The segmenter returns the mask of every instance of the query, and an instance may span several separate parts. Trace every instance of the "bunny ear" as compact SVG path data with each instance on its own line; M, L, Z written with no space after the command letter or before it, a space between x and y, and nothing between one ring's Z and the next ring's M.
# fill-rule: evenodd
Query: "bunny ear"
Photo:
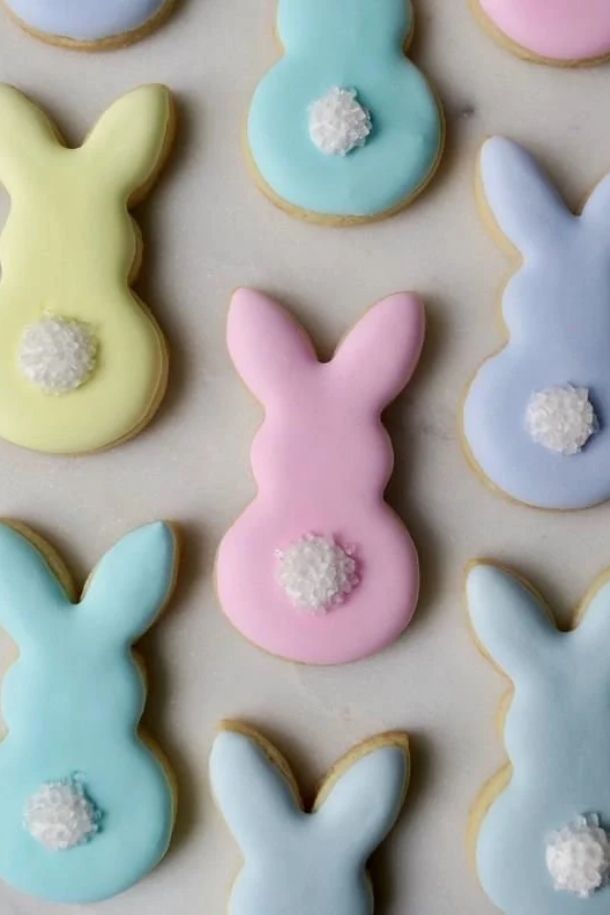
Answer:
M16 183L30 176L45 164L50 152L57 149L61 144L57 130L44 112L12 86L0 83L0 182L5 185L10 193Z
M582 214L582 219L589 225L605 233L610 230L610 175L606 175L599 183L590 196Z
M316 805L316 820L320 827L335 836L337 849L353 854L361 862L366 861L391 830L402 808L410 776L410 759L407 736L403 734L380 735L357 748L337 767L339 775L331 781L329 789L322 793ZM356 760L350 766L350 757Z
M501 137L494 137L486 142L482 148L480 165L483 187L487 201L502 232L521 252L527 254L542 243L553 242L559 232L570 226L575 218L566 206L559 192L532 155L517 143Z
M0 523L0 623L20 645L33 635L54 626L56 611L65 611L71 601L40 549L23 534L6 523Z
M227 729L222 731L214 742L210 760L210 775L213 793L231 831L244 854L259 847L263 841L271 847L280 847L287 831L302 814L295 787L291 785L272 757L271 748L266 749L262 741L241 731Z
M494 661L513 679L517 676L543 663L555 644L559 634L546 609L534 593L512 574L494 565L481 563L474 566L467 576L467 595L470 618L478 640Z
M584 605L584 611L581 615L581 619L574 634L580 643L587 643L596 652L602 650L605 654L605 649L610 631L610 579L607 573L602 583L586 599Z
M425 317L423 305L417 296L406 293L399 293L384 299L371 308L350 332L339 347L332 362L333 372L337 378L342 378L367 405L371 404L380 410L389 404L407 384L419 360L425 336Z
M234 294L229 308L227 338L229 352L237 370L254 395L263 403L272 403L282 396L283 392L300 386L306 374L319 365L317 357L311 341L304 331L280 304L258 291L242 288Z
M171 137L173 121L173 107L170 91L163 85L147 85L133 90L113 103L100 118L83 145L82 152L96 161L96 168L101 180L105 179L126 195L145 186L158 169Z
M147 630L169 597L173 586L176 557L176 546L174 534L170 526L160 521L135 530L120 540L102 559L91 575L82 600L81 610L100 636L115 641L134 641Z

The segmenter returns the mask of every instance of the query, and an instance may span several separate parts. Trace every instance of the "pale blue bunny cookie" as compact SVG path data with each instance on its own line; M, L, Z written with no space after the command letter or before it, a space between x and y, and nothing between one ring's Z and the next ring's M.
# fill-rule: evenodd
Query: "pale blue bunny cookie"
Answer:
M469 454L490 482L516 500L538 507L557 509L579 509L604 501L610 497L610 216L610 177L606 177L594 191L580 215L573 214L533 157L519 145L504 138L492 138L483 146L480 171L482 191L498 227L522 256L520 267L504 293L502 312L510 336L505 348L484 363L471 385L464 406L464 435Z
M137 732L146 694L143 676L129 648L149 627L167 600L173 586L176 550L172 529L160 522L135 530L116 544L94 570L78 603L73 601L67 575L49 556L50 549L28 532L2 523L0 527L0 622L18 646L20 656L5 676L2 691L2 709L8 732L0 745L0 879L27 893L52 901L80 903L102 900L123 891L146 875L162 859L170 840L174 816L173 792L165 766Z
M444 141L444 122L436 97L422 74L405 56L405 46L413 30L412 0L279 0L277 29L285 53L260 82L252 99L247 128L249 153L259 185L272 200L290 212L310 220L338 224L370 220L391 214L409 203L429 182L441 158Z
M467 591L470 617L477 640L484 651L514 683L514 694L502 728L510 763L484 790L474 812L472 835L476 845L476 863L480 882L493 903L506 915L608 915L610 911L610 702L610 666L607 649L610 632L610 573L593 589L577 618L577 628L567 632L558 631L541 599L516 576L492 564L477 564L468 572Z
M176 0L2 0L9 11L25 29L43 40L56 44L85 49L101 49L125 45L142 38L160 24L170 12Z
M214 742L210 764L210 774L214 795L244 857L244 865L234 885L229 905L230 915L372 915L374 907L372 888L365 869L368 858L391 830L402 808L409 780L410 764L407 735L400 733L381 734L355 748L334 766L318 792L311 814L304 811L297 784L285 760L271 744L251 728L228 722Z

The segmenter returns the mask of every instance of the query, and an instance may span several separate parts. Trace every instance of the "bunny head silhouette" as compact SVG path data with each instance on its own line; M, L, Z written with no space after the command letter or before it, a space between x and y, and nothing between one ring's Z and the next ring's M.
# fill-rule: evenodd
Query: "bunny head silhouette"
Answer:
M169 14L173 0L82 0L5 0L6 6L24 28L44 40L77 47L109 48L129 43L147 34Z
M503 38L508 39L514 51L526 57L539 59L551 63L574 63L588 61L595 62L607 58L610 53L610 20L606 0L546 0L542 3L525 0L475 0L475 3Z
M278 0L277 32L283 46L287 52L309 49L312 56L321 37L329 32L333 35L336 53L346 52L391 54L398 47L404 49L407 37L411 35L414 27L414 18L411 0L379 0L374 9L364 0L354 0L348 10L343 2L325 2L321 0ZM366 36L366 45L356 44L364 32Z
M308 663L343 663L374 652L393 641L404 629L413 614L418 592L418 563L411 537L382 498L393 464L390 440L380 421L380 413L407 383L419 358L424 334L423 308L417 298L408 294L393 295L374 306L347 336L330 362L320 363L309 338L280 305L253 290L241 290L233 297L228 320L228 346L238 372L265 408L265 420L252 445L252 465L258 486L257 498L224 537L217 557L217 586L223 609L237 628L250 640L274 654Z
M145 699L144 681L128 649L152 623L169 596L174 581L175 545L171 529L160 522L138 529L121 540L102 560L93 573L79 603L74 603L66 589L66 573L61 572L59 579L30 537L6 524L0 524L0 622L19 647L19 658L7 674L2 687L2 710L8 733L0 745L0 878L23 891L56 902L87 902L108 898L138 881L155 866L167 849L173 825L173 798L165 769L136 732Z
M491 482L517 500L543 508L581 508L606 500L610 495L610 437L605 427L610 413L610 372L607 359L610 334L610 245L606 234L610 223L610 177L605 178L591 196L581 215L572 214L535 160L516 143L496 137L484 145L481 160L482 189L498 227L522 256L521 266L504 293L502 312L510 336L506 347L482 365L471 386L464 407L464 433L472 458Z
M405 48L413 28L412 4L403 0L328 0L279 0L277 30L285 55L265 75L255 91L248 120L249 155L259 185L271 200L292 214L326 223L366 221L388 215L407 205L429 183L440 161L444 140L444 124L436 96L419 70L405 57Z
M163 159L171 132L172 108L168 90L161 86L144 86L123 96L105 112L83 145L75 150L65 147L43 112L11 86L0 85L0 178L11 196L11 210L0 240L3 273L0 288L0 436L26 447L49 452L86 452L110 445L134 433L153 413L162 396L168 367L165 346L158 326L128 286L138 271L141 252L140 234L127 209L149 188Z
M244 866L234 886L229 906L230 915L311 915L372 915L374 905L371 887L365 868L369 857L391 830L403 805L409 778L409 753L406 735L397 733L377 736L354 750L334 768L317 797L311 813L304 812L297 786L287 764L267 741L248 730L223 730L215 741L210 761L210 775L215 798L244 856Z
M479 804L477 852L478 871L483 887L497 907L507 915L532 915L536 912L576 915L585 911L598 915L607 912L610 901L610 838L606 831L610 826L610 730L607 725L610 708L610 670L603 650L610 627L610 585L607 578L586 602L580 624L571 632L559 632L542 601L515 576L493 565L478 564L469 573L467 584L470 617L480 646L514 683L514 697L503 726L510 767L490 784Z

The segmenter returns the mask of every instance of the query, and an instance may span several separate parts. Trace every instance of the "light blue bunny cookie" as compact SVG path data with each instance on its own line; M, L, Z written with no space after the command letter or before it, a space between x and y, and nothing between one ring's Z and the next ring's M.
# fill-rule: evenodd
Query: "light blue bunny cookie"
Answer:
M477 871L485 892L504 915L606 915L610 912L610 673L608 638L610 634L610 574L606 575L585 602L577 629L561 633L541 600L514 575L488 563L473 566L466 580L470 617L479 645L514 683L514 695L504 722L504 736L510 764L484 791L474 814Z
M523 257L520 268L505 290L502 309L509 336L507 345L482 365L471 386L464 407L464 432L469 454L490 482L514 499L542 508L581 509L610 498L610 195L610 176L604 179L590 197L581 215L574 215L534 159L520 145L503 138L493 138L483 146L480 171L483 192L498 226Z
M173 584L176 547L170 527L158 522L131 532L110 550L92 573L80 602L74 603L66 590L64 573L57 577L44 555L24 532L0 523L0 622L19 647L19 658L6 674L2 691L2 707L8 733L0 745L0 878L21 890L48 900L74 903L101 900L123 891L146 875L163 856L169 844L174 818L173 794L165 768L137 733L146 693L143 678L130 652L130 646L147 630L167 600Z
M311 813L304 812L296 781L278 751L256 732L239 724L227 724L214 743L210 765L213 793L244 856L245 864L234 886L228 915L372 915L374 905L371 886L365 871L367 859L391 830L403 804L409 778L409 756L407 736L401 733L382 734L357 747L333 768L318 794Z
M173 5L174 0L3 0L9 10L27 30L35 33L37 37L56 43L86 48L100 46L105 47L126 44L141 37L160 23Z
M444 139L444 121L434 94L422 74L405 56L405 47L414 25L410 0L279 0L278 32L285 54L265 76L253 96L248 122L248 146L259 184L271 199L290 212L317 221L336 223L371 220L392 213L409 203L431 178L441 158Z

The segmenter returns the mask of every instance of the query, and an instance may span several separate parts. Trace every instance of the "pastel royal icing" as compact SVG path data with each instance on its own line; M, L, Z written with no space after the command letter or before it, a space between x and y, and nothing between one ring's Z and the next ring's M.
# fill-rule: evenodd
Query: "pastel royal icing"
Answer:
M514 683L514 695L502 728L510 765L494 782L500 791L485 807L476 842L476 856L479 879L490 900L506 915L584 915L606 915L610 910L610 891L607 885L609 859L607 831L610 827L610 778L607 761L610 756L610 731L607 726L610 673L605 651L610 617L610 585L607 576L588 601L577 628L567 632L558 631L541 599L517 577L491 564L477 564L469 573L467 583L469 611L476 638L486 653Z
M163 86L143 86L122 97L108 109L80 148L66 149L46 115L14 88L0 83L0 178L11 196L11 209L0 242L3 269L0 287L0 436L24 447L46 452L81 453L109 446L132 434L152 416L165 388L167 357L161 330L129 286L138 271L141 246L139 232L127 208L151 182L163 158L171 127L171 98Z
M318 796L311 813L305 812L289 769L282 771L257 740L244 733L224 729L215 740L210 761L210 775L215 798L244 856L244 865L233 887L229 907L231 915L372 915L375 903L365 869L367 860L391 830L403 805L410 773L408 746L405 735L380 735L353 751L353 758L338 763L336 776L330 776L328 789Z
M268 72L255 91L248 120L248 142L253 163L264 185L290 207L328 217L370 218L398 208L422 188L435 169L442 152L444 128L436 97L422 74L405 56L405 44L413 28L413 11L409 0L279 0L277 29L285 54ZM311 107L335 91L356 92L359 105L370 115L371 131L356 131L357 143L343 155L328 155L310 132Z
M168 0L4 0L9 9L26 27L59 39L69 39L79 42L99 42L138 30L153 20L168 3Z
M251 460L259 494L224 537L219 548L216 570L217 588L222 608L235 627L251 642L280 657L312 664L341 664L370 655L392 643L410 623L417 602L419 579L417 554L409 533L382 497L394 463L390 441L380 422L380 413L406 385L418 361L424 338L424 311L419 299L407 293L393 295L376 304L346 337L330 362L320 363L308 336L280 305L259 292L242 288L233 296L228 319L228 347L239 374L265 408L265 420L252 445ZM352 554L354 566L329 549L326 553L319 538ZM282 582L281 555L295 559ZM302 545L298 557L290 553L296 543ZM315 612L303 612L302 602Z
M599 59L610 55L610 9L607 0L478 0L482 10L493 24L512 42L522 50L540 58L560 62L574 62Z
M577 509L603 502L610 497L610 435L606 424L610 413L610 373L607 342L610 338L610 245L607 240L610 223L610 176L603 179L579 216L572 213L533 157L515 142L499 137L487 141L482 150L480 171L484 194L499 228L522 255L522 264L504 292L501 312L510 337L504 348L486 361L476 374L464 403L463 428L469 454L488 480L516 500L542 508Z
M156 522L130 533L111 549L93 572L80 601L75 604L38 549L16 529L0 523L0 622L19 647L19 658L6 674L2 688L2 711L9 732L0 744L0 879L25 892L54 902L87 903L111 897L140 880L156 865L168 847L173 825L173 793L164 767L136 731L146 697L143 676L130 653L130 647L152 623L168 597L173 581L176 549L170 527Z

